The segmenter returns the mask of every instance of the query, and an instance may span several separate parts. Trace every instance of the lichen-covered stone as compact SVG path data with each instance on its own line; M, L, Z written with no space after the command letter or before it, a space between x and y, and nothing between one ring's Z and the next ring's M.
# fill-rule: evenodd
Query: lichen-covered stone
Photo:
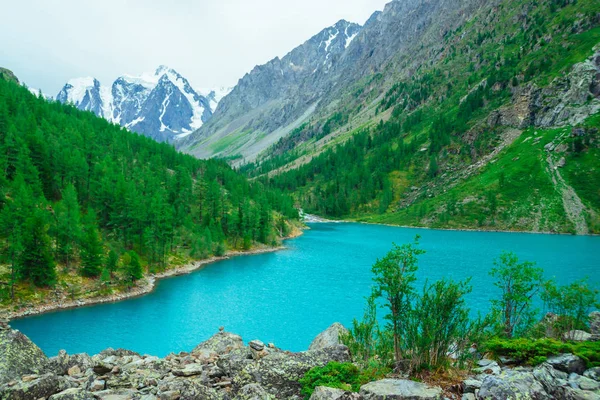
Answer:
M443 393L442 389L438 387L433 387L423 383L402 379L384 379L363 385L360 389L360 394L364 400L441 400Z
M480 399L491 400L518 400L522 399L543 400L549 400L554 399L554 396L548 394L542 384L536 380L532 372L516 369L514 370L505 370L499 375L491 375L486 377L483 381L477 397Z
M59 380L54 374L46 374L28 382L20 381L13 385L5 384L0 387L0 399L5 400L34 400L42 398L47 398L59 391Z
M96 400L93 394L83 389L75 388L71 388L50 396L49 400Z
M234 400L274 400L275 397L266 392L260 385L255 383L256 384L250 384L242 387L234 398Z
M239 389L244 386L249 384L256 383L260 384L267 392L279 399L284 399L299 395L301 387L298 381L310 369L317 366L323 366L332 361L345 362L350 361L350 355L347 347L340 345L321 350L311 351L300 353L273 353L255 362L248 364L234 379L234 388Z
M220 355L228 353L235 349L243 348L244 346L242 338L238 335L226 332L219 332L206 341L199 344L192 352L193 354L202 350L209 350L214 352Z
M319 386L315 388L315 389L309 400L360 400L364 397L357 393L348 392L341 389L337 389L323 386Z
M562 354L550 357L546 361L554 368L567 373L575 373L580 375L586 370L586 366L584 361L580 358L572 354Z
M0 384L8 382L25 374L38 373L42 372L48 361L46 355L28 338L20 332L16 330L5 329L7 330L0 330Z
M318 350L339 345L342 344L340 339L340 335L348 333L348 331L341 323L334 323L324 331L319 334L312 342L310 345L309 350Z

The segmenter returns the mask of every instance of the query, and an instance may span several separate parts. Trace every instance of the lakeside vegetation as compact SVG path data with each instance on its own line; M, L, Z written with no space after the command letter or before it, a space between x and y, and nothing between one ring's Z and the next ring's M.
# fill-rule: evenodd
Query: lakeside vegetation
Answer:
M543 269L528 261L520 261L515 253L505 252L494 261L494 266L489 272L491 283L500 290L499 296L491 301L489 314L473 319L463 296L473 290L468 281L457 282L447 279L425 284L421 292L415 286L418 257L426 252L420 248L418 235L413 243L395 246L382 258L377 260L372 267L373 288L366 305L364 318L353 321L351 329L339 338L349 347L354 363L333 363L309 370L300 382L303 386L303 392L308 400L316 386L327 386L356 392L363 383L390 375L407 375L416 380L438 381L454 376L460 379L467 375L482 355L510 357L515 364L538 365L554 354L571 353L581 358L589 368L600 366L600 342L573 342L570 333L574 330L590 330L588 312L600 308L600 291L585 279L565 285L559 285L552 280L543 280ZM548 314L543 318L536 305L541 299Z
M275 190L267 190L260 182L250 182L219 160L202 161L175 151L172 147L133 133L86 112L32 95L25 87L0 79L0 246L2 256L0 270L0 303L13 306L42 300L58 291L73 299L90 293L103 294L127 289L147 272L158 272L190 261L223 255L229 250L249 250L258 246L275 246L294 229L298 215L291 198Z

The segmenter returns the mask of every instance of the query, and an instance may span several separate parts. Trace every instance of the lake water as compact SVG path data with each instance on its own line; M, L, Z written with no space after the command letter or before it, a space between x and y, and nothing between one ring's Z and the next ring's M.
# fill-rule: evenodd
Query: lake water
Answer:
M63 348L70 353L85 352L94 354L108 347L130 349L141 353L163 356L171 352L188 351L217 332L219 326L241 335L245 341L259 339L293 351L305 350L316 335L336 320L348 326L354 318L360 318L371 286L371 265L391 248L392 241L400 244L412 241L416 233L421 235L421 246L428 252L420 258L418 285L444 277L461 280L472 276L473 291L468 299L473 312L489 310L489 300L497 293L488 275L494 259L504 250L514 251L523 260L534 261L544 269L546 277L555 277L562 284L587 276L600 285L600 237L563 236L509 233L442 231L355 224L317 223L301 237L286 242L287 249L279 252L238 257L212 264L192 274L159 281L154 292L146 296L120 302L55 312L13 321L12 326L26 334L51 357Z

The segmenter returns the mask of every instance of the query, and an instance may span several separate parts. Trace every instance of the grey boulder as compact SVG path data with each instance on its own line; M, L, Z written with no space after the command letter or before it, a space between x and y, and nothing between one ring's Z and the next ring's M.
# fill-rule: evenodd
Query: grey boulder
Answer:
M36 373L40 373L47 364L48 359L41 349L34 344L30 339L17 330L4 329L0 331L0 385L26 374Z
M385 379L373 382L362 386L359 393L366 400L435 400L442 399L442 389L437 387L432 387L423 383L401 379Z
M309 347L309 350L318 350L339 345L342 344L340 338L340 334L347 334L348 330L341 324L336 322L334 323L324 331L319 334L312 342Z

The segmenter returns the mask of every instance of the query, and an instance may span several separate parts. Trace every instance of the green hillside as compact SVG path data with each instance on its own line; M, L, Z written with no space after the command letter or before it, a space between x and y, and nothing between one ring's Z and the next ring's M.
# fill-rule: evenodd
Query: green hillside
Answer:
M168 145L158 143L75 108L36 97L17 84L0 79L0 245L2 257L0 268L0 300L11 297L13 287L17 296L38 296L45 291L33 290L31 286L65 288L72 291L86 284L85 290L109 292L140 278L144 272L157 272L185 262L223 254L229 249L247 250L256 246L275 245L294 228L289 222L298 216L291 199L256 182L251 183L220 161L201 161L179 153Z

